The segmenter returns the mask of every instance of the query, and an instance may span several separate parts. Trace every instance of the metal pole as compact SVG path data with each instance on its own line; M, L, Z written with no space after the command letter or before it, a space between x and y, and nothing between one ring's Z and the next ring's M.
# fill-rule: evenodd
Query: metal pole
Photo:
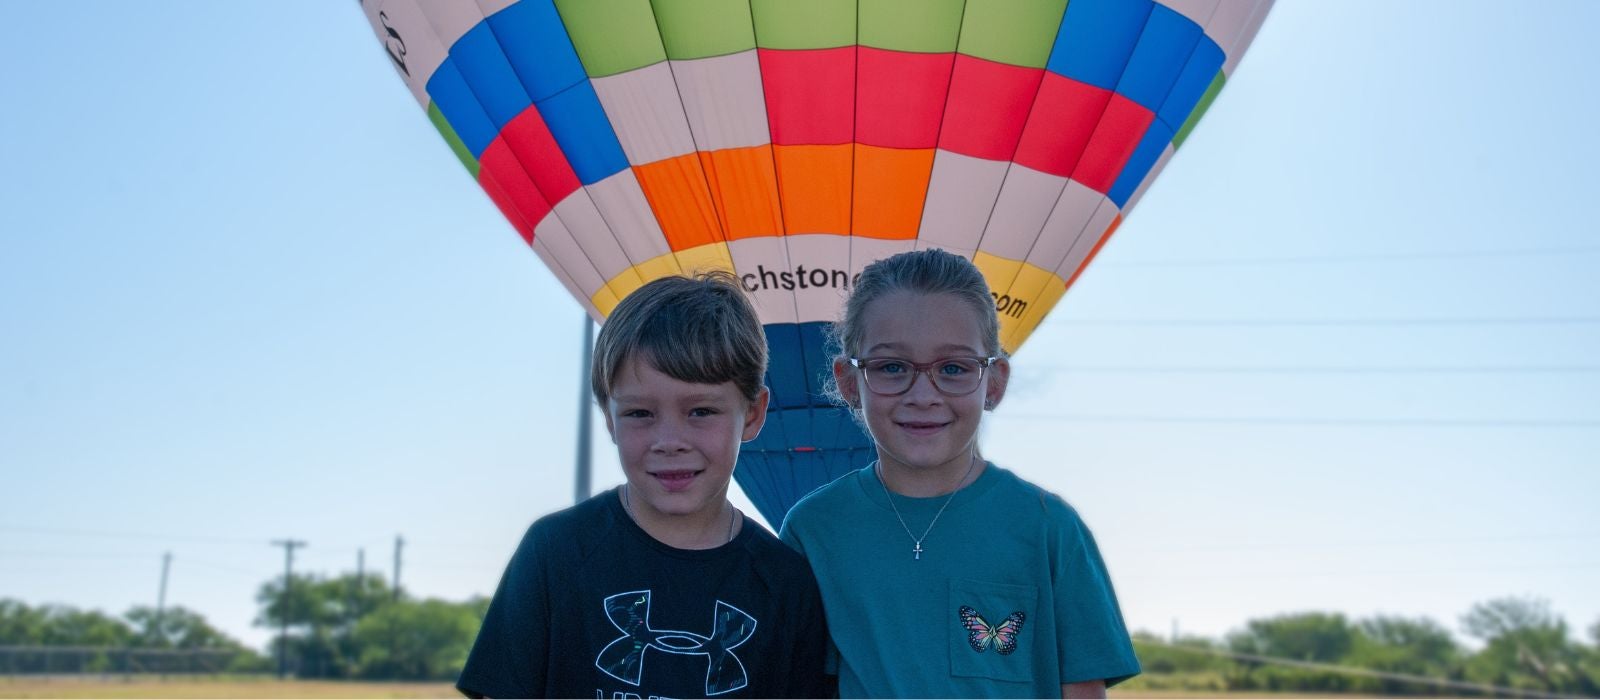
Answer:
M402 557L402 551L404 544L403 536L397 535L395 540L393 582L393 600L399 600L401 593L400 580Z
M307 542L294 540L277 540L272 542L272 546L282 546L285 550L285 578L282 596L280 639L279 679L287 678L287 669L288 637L287 633L292 599L291 595L293 552L295 548L307 546Z
M576 460L575 491L575 502L582 502L591 496L591 431L593 397L589 383L592 361L594 338L594 325L586 313L583 317L583 347L580 371L580 392L578 411L578 430Z
M164 552L163 558L162 572L158 597L158 603L155 613L153 627L157 637L163 638L162 625L170 564L172 556L170 552Z

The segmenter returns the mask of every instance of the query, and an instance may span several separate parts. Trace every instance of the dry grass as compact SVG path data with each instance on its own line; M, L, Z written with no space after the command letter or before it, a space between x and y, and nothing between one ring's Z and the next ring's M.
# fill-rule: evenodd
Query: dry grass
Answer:
M0 698L217 698L240 699L292 698L460 698L450 683L299 681L279 681L271 678L99 676L75 677L0 676Z

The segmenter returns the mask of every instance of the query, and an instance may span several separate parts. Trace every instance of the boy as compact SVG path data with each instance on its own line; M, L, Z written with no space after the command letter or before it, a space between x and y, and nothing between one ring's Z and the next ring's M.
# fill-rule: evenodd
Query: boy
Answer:
M725 498L741 442L755 438L764 423L769 394L763 384L767 349L757 314L729 274L660 278L631 293L612 313L597 338L590 380L627 480L621 487L534 522L508 566L456 687L470 697L811 697L833 692L823 675L826 635L818 589L805 561L758 525L750 524Z

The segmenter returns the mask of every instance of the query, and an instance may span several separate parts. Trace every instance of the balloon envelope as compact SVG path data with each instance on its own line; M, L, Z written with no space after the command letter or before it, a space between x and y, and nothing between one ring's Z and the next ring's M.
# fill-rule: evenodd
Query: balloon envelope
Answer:
M872 445L847 414L822 396L829 355L823 339L857 273L872 260L923 247L940 247L973 259L994 291L1004 348L1014 352L1064 294L1201 117L1263 22L1272 0L858 0L363 0L363 8L389 58L445 140L514 227L591 316L600 322L627 293L655 277L715 268L733 271L750 294L765 326L771 351L769 420L760 437L743 448L735 477L774 527L800 496L873 458Z

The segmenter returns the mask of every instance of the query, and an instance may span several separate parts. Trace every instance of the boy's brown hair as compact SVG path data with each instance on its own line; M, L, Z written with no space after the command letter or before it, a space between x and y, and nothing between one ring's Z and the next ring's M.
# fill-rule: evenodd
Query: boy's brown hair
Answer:
M591 387L596 401L605 409L617 374L630 358L641 358L658 371L680 381L709 385L732 381L747 401L754 401L762 389L767 363L767 347L759 317L732 274L720 270L687 277L673 276L653 280L628 295L612 312L597 337L591 369Z

